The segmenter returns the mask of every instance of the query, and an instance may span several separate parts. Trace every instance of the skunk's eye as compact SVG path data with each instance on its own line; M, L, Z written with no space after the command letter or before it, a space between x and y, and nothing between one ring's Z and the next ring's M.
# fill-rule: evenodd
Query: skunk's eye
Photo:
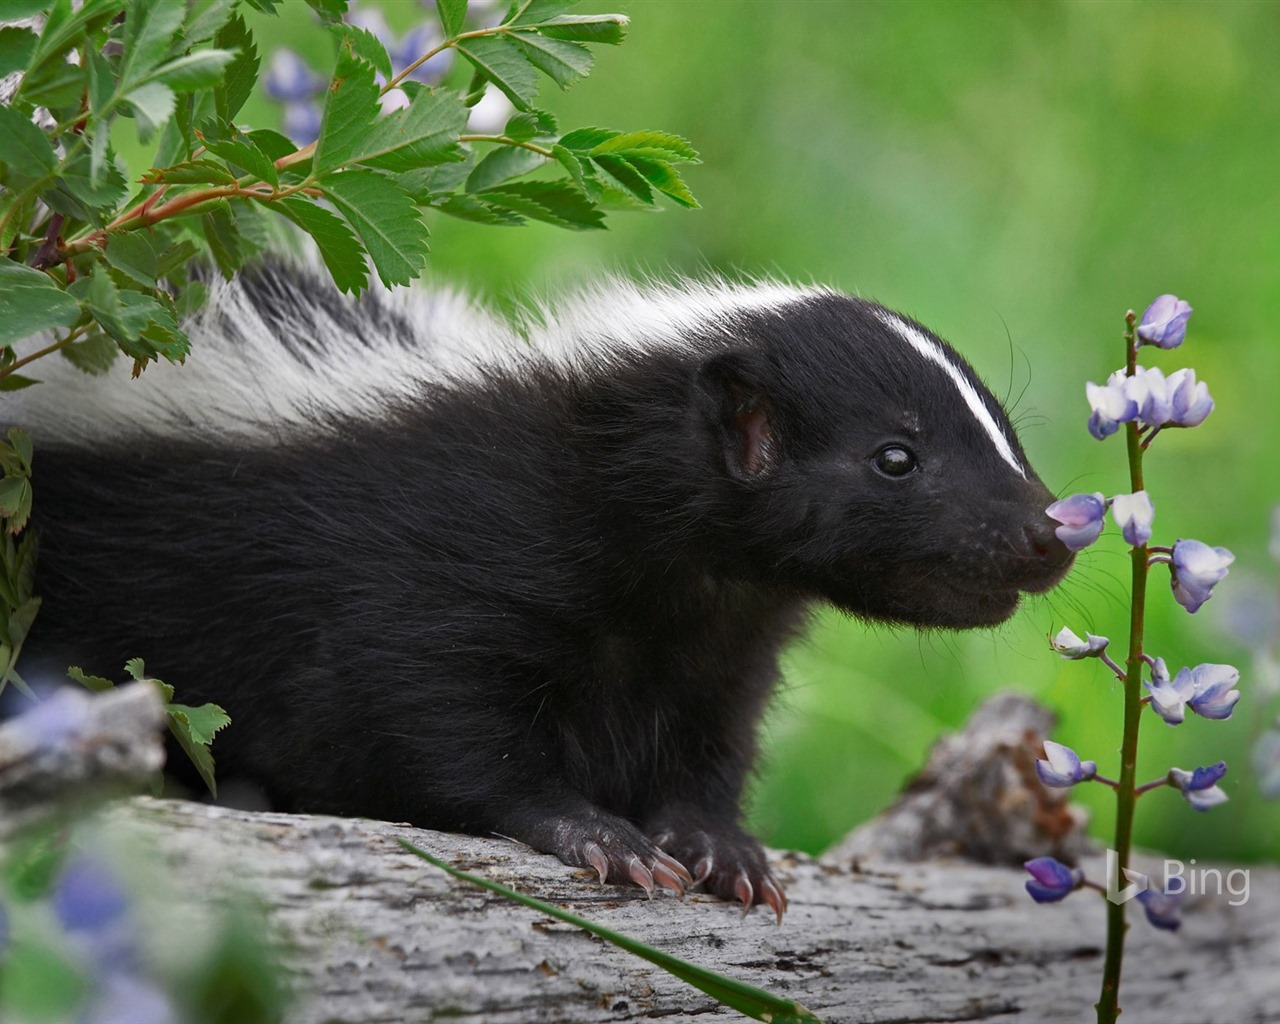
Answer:
M902 477L914 471L918 465L915 455L909 450L900 446L892 445L881 449L873 458L873 463L876 469L889 477Z

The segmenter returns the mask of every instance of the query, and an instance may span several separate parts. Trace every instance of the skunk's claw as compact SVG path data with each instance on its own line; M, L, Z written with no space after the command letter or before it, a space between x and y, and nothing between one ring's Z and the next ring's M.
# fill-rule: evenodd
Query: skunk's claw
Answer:
M635 884L642 888L651 899L657 886L667 887L683 899L686 888L693 884L693 878L684 866L627 823L617 819L601 827L586 827L577 835L577 841L556 852L568 864L592 869L602 883Z

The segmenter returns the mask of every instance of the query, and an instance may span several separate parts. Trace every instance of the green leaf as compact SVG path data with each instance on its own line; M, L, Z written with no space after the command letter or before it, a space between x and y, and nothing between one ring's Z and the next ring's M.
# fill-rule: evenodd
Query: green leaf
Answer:
M83 372L89 375L100 375L106 373L114 366L120 351L116 343L100 331L95 330L90 336L60 350L66 359Z
M248 5L261 12L267 14L276 14L276 8L279 6L280 0L245 0Z
M0 105L0 138L5 139L0 151L0 180L14 190L46 179L58 164L57 157L45 133L20 112L8 106Z
M122 91L130 92L135 83L144 82L146 77L168 54L173 38L182 26L186 11L185 4L166 0L131 0L127 5L121 59L118 75Z
M240 242L240 238L228 205L224 203L218 205L202 216L201 221L204 235L216 265L225 279L230 280L245 261Z
M236 56L227 67L221 84L214 91L215 110L219 119L225 122L232 121L252 92L257 80L260 68L260 59L251 33L244 19L237 12L217 33L213 40L218 47L236 51Z
M477 194L481 199L533 219L576 230L604 229L603 215L582 193L567 182L547 182L527 181L506 184Z
M442 27L446 38L459 34L465 27L467 4L467 0L435 0Z
M104 254L108 263L142 285L152 289L156 288L157 254L153 243L146 231L134 231L109 236L104 249Z
M72 161L61 169L50 190L42 196L46 203L59 212L98 224L102 223L105 214L112 212L128 193L128 184L112 153L108 152L97 183L95 185L93 174L93 157L89 151L81 151Z
M478 875L460 870L399 837L398 844L407 851L454 877L515 901L536 911L584 930L662 969L709 995L718 1002L751 1018L776 1024L821 1024L820 1019L799 1003L776 996L760 988L714 972L606 928L554 905L541 901Z
M471 150L464 150L464 160L456 162L421 168L409 172L392 175L393 180L408 192L417 202L424 203L441 194L455 191L462 186L475 164L475 152Z
M8 518L18 515L22 502L22 495L30 489L30 483L25 477L17 476L6 476L0 480L0 516Z
M169 704L166 709L169 729L195 767L213 796L217 795L214 760L208 748L208 740L198 739L187 706ZM211 705L205 707L213 707L220 713L221 708Z
M253 140L232 126L221 125L211 120L201 121L197 133L207 150L257 178L270 184L278 188L278 173L273 160L264 153Z
M186 44L191 45L208 40L220 34L233 16L236 0L188 0L188 14L182 32L182 39ZM215 40L215 45L229 49L236 49L236 44Z
M335 215L307 200L294 196L270 202L269 208L277 211L292 221L314 240L320 252L321 257L340 291L358 294L367 287L368 275L365 251L345 223Z
M135 681L142 681L146 679L145 662L141 657L136 657L127 660L124 667L124 671Z
M557 121L553 115L544 111L533 110L517 113L509 119L503 131L504 136L515 141L526 141L538 137L548 137L556 135L558 131Z
M98 676L85 673L79 666L72 666L67 669L67 674L72 680L77 682L94 692L102 692L115 688L115 684L111 680Z
M199 248L189 239L184 238L175 242L161 252L158 257L157 274L158 278L166 277L178 268L184 266L199 254Z
M201 159L192 161L186 161L167 167L150 169L141 179L142 184L232 184L238 179L225 166L213 160Z
M434 206L442 212L463 220L493 226L520 226L526 223L525 218L511 210L491 205L474 195L462 194L455 194L446 197Z
M625 161L640 174L652 186L679 204L688 208L700 208L698 203L677 171L667 163L635 156L628 156Z
M80 77L78 69L65 63L65 55L73 46L77 46L91 33L114 18L124 8L125 0L88 0L74 11L70 0L57 0L48 6L48 15L18 92L25 100L47 102L46 92L60 74L71 74L75 77ZM11 11L15 0L5 0L5 17L19 17Z
M51 6L52 0L6 0L5 13L7 18L15 20L22 19L38 13L43 13Z
M531 27L562 15L578 5L579 0L523 0L513 5L505 25Z
M308 4L324 22L329 23L340 22L347 12L348 6L348 0L307 0Z
M185 715L188 721L191 737L197 742L204 745L211 743L216 733L230 724L230 719L224 709L215 704L207 703L199 707L170 703L168 707L170 713L179 712Z
M422 271L429 250L427 229L410 195L385 176L369 170L353 170L333 174L322 180L320 186L325 195L338 209L361 239L385 285L408 284Z
M537 26L540 33L546 36L565 40L612 45L620 44L624 40L629 21L625 15L615 14L595 15L563 15L544 21Z
M248 133L248 138L273 162L297 151L297 145L280 133L271 129L258 129ZM291 170L297 170L302 164L294 164Z
M26 67L34 52L37 40L36 34L27 28L6 27L0 29L0 77ZM6 17L12 17L11 13L6 10Z
M0 379L0 392L16 391L40 383L38 380L14 373L11 373Z
M340 23L332 26L333 33L349 55L369 63L388 80L393 77L392 62L383 43L370 31L362 27Z
M15 936L7 946L5 959L0 967L4 1009L17 1021L70 1021L76 1018L93 984L83 971L62 953L31 939Z
M101 116L115 96L115 74L107 57L94 48L88 51L88 72L90 111L96 117ZM94 126L96 130L101 126Z
M532 171L546 163L546 158L534 151L518 147L499 146L478 163L466 180L465 190L470 193L478 192Z
M570 175L575 185L592 201L598 201L601 191L601 186L591 161L587 158L578 156L561 145L552 146L552 152L555 158Z
M503 91L519 110L529 110L537 91L537 77L534 66L521 50L508 40L486 35L457 43L455 48L474 66L477 71Z
M617 131L593 127L573 130L560 138L559 145L570 151L576 152L589 153L599 145L620 135Z
M313 162L314 172L321 174L347 164L369 136L379 111L377 86L372 65L352 58L344 53L340 57L336 73L328 92Z
M33 446L29 433L17 427L12 427L7 431L7 436L11 445L17 454L24 468L30 472L33 460Z
M641 131L624 134L611 133L609 138L601 141L590 150L590 156L608 155L635 156L672 162L699 162L699 156L687 140L671 134L654 131ZM560 143L566 144L563 138Z
M153 296L129 289L120 289L100 265L84 285L82 277L73 287L77 296L107 334L116 340L127 354L141 360L164 356L170 359L179 359L184 355L188 342L178 329L175 316Z
M169 86L157 81L151 81L131 90L124 97L124 102L130 107L137 122L139 139L145 144L173 116L177 96Z
M643 176L621 158L610 156L595 157L596 165L625 192L638 201L647 205L653 205L655 201L650 186Z
M32 597L10 613L8 623L9 642L12 648L18 648L24 643L37 616L43 600L38 597ZM26 486L23 493L24 503L14 517L9 520L7 532L14 534L20 532L25 525L29 516L31 504L31 489L28 481L22 480Z
M34 531L26 534L18 545L16 567L13 578L16 585L19 598L25 600L32 596L34 591L34 579L38 550L38 534Z
M562 88L566 88L589 75L594 63L591 52L581 43L546 38L535 33L524 33L511 36L511 41L534 66L550 77Z
M457 140L466 125L468 113L457 93L419 88L411 90L410 104L381 119L366 136L356 141L348 153L347 161L393 171L407 171L431 165L462 160L466 156Z
M145 77L144 81L160 81L177 92L183 92L214 87L223 81L227 67L235 60L237 54L231 49L202 49L182 56L160 66Z
M57 327L69 327L80 317L80 308L75 299L59 288L51 278L44 273L0 257L0 344L9 344L41 331Z

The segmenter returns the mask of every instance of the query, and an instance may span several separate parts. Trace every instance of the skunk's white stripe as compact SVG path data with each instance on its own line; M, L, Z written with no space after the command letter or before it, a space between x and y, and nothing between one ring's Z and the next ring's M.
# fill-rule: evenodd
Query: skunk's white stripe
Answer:
M956 387L968 408L988 435L1001 456L1022 478L1026 479L1026 471L1015 455L1009 442L973 385L953 362L947 358L945 351L933 340L888 311L876 311L879 318L905 340L918 354L941 368Z

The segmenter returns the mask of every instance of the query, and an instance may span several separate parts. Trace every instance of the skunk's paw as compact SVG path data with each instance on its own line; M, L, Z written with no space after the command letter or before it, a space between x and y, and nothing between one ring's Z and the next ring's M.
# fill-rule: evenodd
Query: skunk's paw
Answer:
M785 891L768 866L763 850L758 842L732 824L704 825L691 831L680 831L668 825L652 833L653 841L683 862L692 866L695 884L701 884L707 891L724 899L742 903L744 915L756 904L766 904L774 913L779 925L788 906Z
M656 885L664 886L683 898L687 887L693 884L693 877L681 862L667 853L626 820L602 814L588 820L567 824L558 830L563 843L554 851L566 864L594 869L602 882L639 885L652 898Z

